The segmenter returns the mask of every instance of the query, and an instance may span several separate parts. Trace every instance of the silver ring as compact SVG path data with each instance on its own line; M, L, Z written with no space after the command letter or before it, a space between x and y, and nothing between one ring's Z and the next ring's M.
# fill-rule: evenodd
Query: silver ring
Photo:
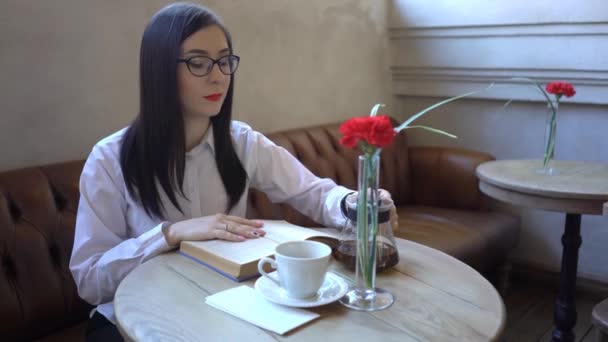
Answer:
M228 230L229 227L227 223L226 222L224 229L225 231L229 232L229 228Z

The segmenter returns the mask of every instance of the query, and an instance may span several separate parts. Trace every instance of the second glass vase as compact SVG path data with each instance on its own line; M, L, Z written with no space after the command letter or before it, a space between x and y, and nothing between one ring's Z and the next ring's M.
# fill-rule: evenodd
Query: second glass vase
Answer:
M559 102L553 100L552 104L548 104L546 122L545 131L544 148L544 152L542 164L543 168L538 172L548 175L555 175L558 173L554 165L555 146L556 138L557 114Z

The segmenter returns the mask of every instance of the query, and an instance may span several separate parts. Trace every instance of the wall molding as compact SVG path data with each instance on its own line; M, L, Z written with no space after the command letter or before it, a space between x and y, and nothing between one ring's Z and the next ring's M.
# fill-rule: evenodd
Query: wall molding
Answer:
M608 104L608 70L544 69L504 68L442 67L415 67L395 66L391 68L393 92L397 95L428 96L454 96L478 89L483 89L494 83L492 89L470 96L474 98L505 100L545 101L541 94L530 88L528 82L512 80L515 77L523 77L532 79L543 84L557 79L573 83L577 89L577 95L566 101L570 103Z
M407 27L393 27L389 28L389 38L393 40L431 38L475 38L510 37L577 36L595 36L608 35L608 22L553 22L551 23L532 23L510 24L480 25L454 26L416 27L411 26Z
M586 104L608 104L608 21L590 22L565 22L537 23L420 27L394 26L389 29L392 85L395 95L446 97L458 95L494 84L493 89L471 96L477 98L504 100L545 101L541 95L527 87L525 82L511 80L515 77L524 77L533 79L543 84L556 79L574 83L578 94L567 102Z

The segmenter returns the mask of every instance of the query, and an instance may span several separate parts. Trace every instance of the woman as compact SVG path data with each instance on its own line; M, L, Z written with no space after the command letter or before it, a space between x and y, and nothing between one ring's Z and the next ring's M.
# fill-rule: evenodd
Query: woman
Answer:
M339 209L341 200L351 191L327 179L319 179L302 166L294 157L245 124L231 120L234 75L240 59L234 54L229 33L216 16L208 10L198 5L180 3L167 6L152 17L143 34L140 56L140 112L130 126L102 140L95 145L85 164L80 181L81 196L78 210L74 244L70 265L80 296L97 307L87 330L87 340L121 340L116 328L112 301L119 282L135 267L154 256L177 247L182 240L221 239L239 241L264 235L263 222L245 219L248 187L253 187L265 192L273 202L287 202L317 222L334 227L341 226L344 219Z

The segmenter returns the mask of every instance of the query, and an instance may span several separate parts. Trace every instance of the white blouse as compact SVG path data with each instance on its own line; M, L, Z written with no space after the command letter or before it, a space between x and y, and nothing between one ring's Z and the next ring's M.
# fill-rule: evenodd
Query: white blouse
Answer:
M119 131L97 143L93 148L84 166L80 180L80 198L76 222L74 244L70 262L70 269L77 285L79 295L88 302L97 306L97 311L115 323L113 300L115 292L121 280L138 265L155 256L171 249L161 230L163 226L172 222L224 212L228 199L216 166L214 155L213 131L211 126L200 144L186 154L184 181L184 190L186 197L176 196L184 214L175 208L161 189L161 198L167 216L164 221L147 215L142 206L131 197L126 188L119 161L121 139L126 129ZM352 190L337 185L331 180L316 177L285 149L276 145L263 135L242 122L232 121L231 132L237 153L249 177L245 192L230 214L242 217L246 214L248 188L252 187L266 193L272 202L286 202L317 222L329 227L343 227L344 219L339 208L339 201Z

